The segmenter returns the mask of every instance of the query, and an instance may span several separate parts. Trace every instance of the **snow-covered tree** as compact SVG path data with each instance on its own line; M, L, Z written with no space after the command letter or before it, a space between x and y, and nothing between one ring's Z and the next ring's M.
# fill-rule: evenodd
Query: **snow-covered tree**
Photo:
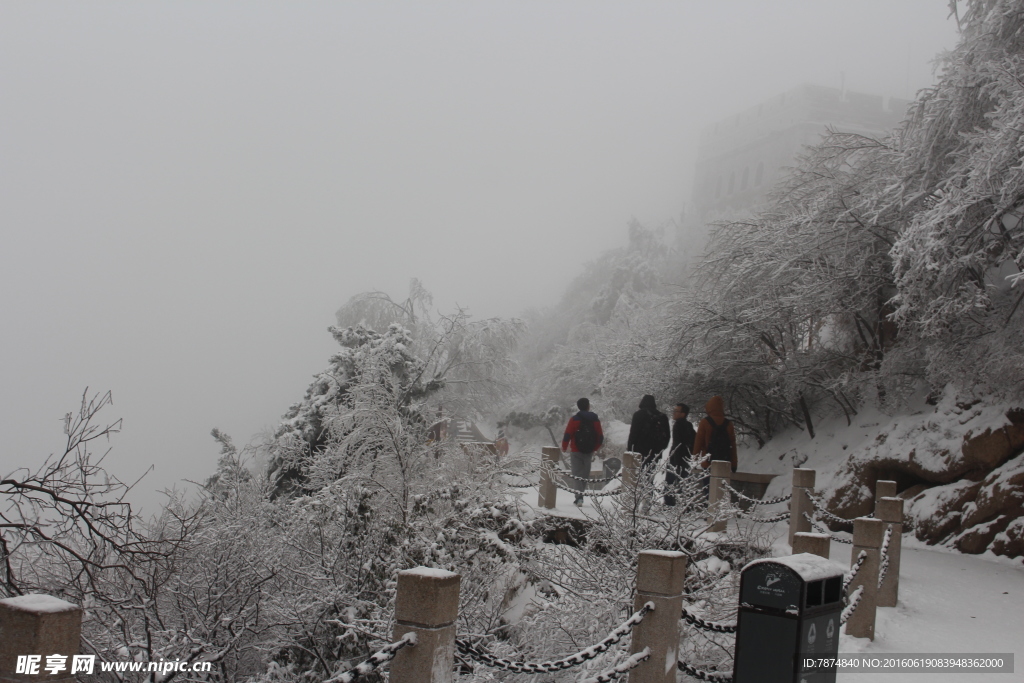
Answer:
M928 339L929 369L937 382L952 379L963 385L983 382L993 389L1014 394L1024 385L1024 274L1024 170L1020 161L1024 150L1024 10L1019 2L1008 0L973 0L951 4L952 10L965 9L958 17L962 36L957 48L942 58L941 79L918 98L898 136L897 182L875 199L875 206L910 204L916 209L892 247L896 288L894 320Z
M641 395L666 389L671 378L672 350L667 343L671 331L666 306L680 267L674 252L666 242L663 229L648 229L634 221L628 226L628 246L608 251L584 267L584 271L569 287L559 303L549 310L532 315L528 340L523 345L523 363L529 382L529 390L520 403L530 411L539 413L551 405L572 406L580 396L599 397L603 408L622 418L632 412Z
M291 406L274 434L270 467L279 494L304 483L302 476L303 462L321 457L332 437L332 422L345 423L359 413L359 396L351 391L355 386L376 387L391 396L409 438L424 443L431 416L443 408L462 417L474 417L491 412L498 413L503 401L516 390L517 366L513 355L523 329L520 321L495 319L473 320L465 310L433 318L427 309L429 296L414 279L408 300L396 304L385 293L373 292L355 297L337 313L340 322L356 322L351 326L329 328L341 348L329 360L328 368L314 377L303 400ZM367 326L367 322L387 326L382 333ZM364 448L348 439L346 448L351 451ZM335 424L333 437L343 438Z

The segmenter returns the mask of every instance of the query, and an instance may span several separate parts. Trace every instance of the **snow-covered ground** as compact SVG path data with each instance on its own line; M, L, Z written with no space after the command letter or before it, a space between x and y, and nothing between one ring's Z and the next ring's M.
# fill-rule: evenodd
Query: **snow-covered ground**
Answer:
M1017 660L1014 674L929 674L926 679L915 673L840 673L837 680L841 683L884 683L888 681L1024 681L1024 565L1020 561L988 555L966 555L945 549L927 546L906 533L903 540L899 604L894 608L878 608L875 641L842 635L840 653L892 653L947 654L960 653L1015 653ZM538 513L577 519L597 517L594 507L600 501L589 497L581 508L575 507L571 493L559 490L556 509L548 511L537 508L537 488L522 489L521 500ZM774 524L773 532L778 538L773 550L777 556L791 552L786 542L787 524ZM831 559L849 567L851 546L832 542Z
M840 642L840 653L1016 653L1015 674L929 674L926 679L915 673L840 673L838 683L884 683L892 681L1024 681L1024 567L1010 560L967 555L926 546L905 534L901 559L899 603L895 608L878 608L874 641L843 635ZM832 542L830 558L849 566L851 546ZM789 552L784 537L778 549ZM779 524L777 532L784 533L786 526Z
M874 641L842 635L839 652L876 654L891 653L945 654L962 653L1016 653L1015 674L929 674L926 679L915 673L839 673L837 683L883 683L899 681L973 681L992 683L999 681L1024 681L1024 568L1019 561L989 556L975 556L927 546L905 534L901 562L899 605L894 608L878 608L876 620L876 636ZM581 509L572 504L572 494L560 490L556 510L538 512L578 519L595 516L593 499L588 498ZM832 542L830 558L846 566L850 564L851 546ZM786 540L787 526L780 522L772 530L779 539L774 548L776 556L790 553ZM524 489L523 500L536 510L537 489Z
M878 608L875 641L842 635L840 653L915 653L926 654L983 653L1014 653L1017 659L1014 674L962 673L920 675L916 673L839 673L838 683L884 683L888 681L1024 681L1024 561L991 555L970 555L926 545L905 533L901 560L900 601L895 608ZM966 427L978 432L1002 424L1004 410L1000 406L970 414L941 409L952 398L944 396L938 408L919 402L901 415L891 416L868 406L848 423L843 417L820 421L813 441L806 432L791 430L776 437L761 450L750 444L741 446L739 457L741 471L779 474L764 496L772 497L790 492L790 472L794 465L817 470L817 491L831 491L837 486L836 473L848 456L885 446L895 452L935 453L940 447L959 448ZM572 493L559 490L555 510L537 509L537 488L523 489L521 499L533 512L578 519L594 518L602 499L587 498L581 508L574 506ZM778 523L773 530L779 539L774 546L775 555L789 554L785 523ZM831 559L849 567L851 546L832 542ZM627 425L609 423L612 443L624 440ZM784 506L767 508L773 512Z
M558 517L577 519L594 519L598 516L594 505L601 505L601 497L586 496L583 505L578 508L574 503L574 494L564 490L558 489L556 497L556 506L553 510L538 507L539 492L537 487L518 489L519 499L529 510L531 514L546 514Z

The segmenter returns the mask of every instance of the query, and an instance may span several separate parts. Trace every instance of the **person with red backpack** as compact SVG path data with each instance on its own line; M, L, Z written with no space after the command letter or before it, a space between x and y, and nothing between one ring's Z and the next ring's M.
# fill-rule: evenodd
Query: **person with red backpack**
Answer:
M592 462L593 453L603 445L603 430L597 415L589 410L590 404L588 398L580 398L577 402L579 412L570 419L565 430L561 447L563 453L569 451L572 476L589 480ZM571 487L577 491L574 504L581 507L584 499L582 493L586 488L586 483L577 479L571 479Z
M694 442L694 454L699 458L701 467L709 470L711 461L716 460L730 462L732 471L736 472L738 465L736 441L733 423L725 418L724 401L721 396L714 396L705 405L706 417L701 420L698 426ZM708 491L709 475L704 484L706 493Z

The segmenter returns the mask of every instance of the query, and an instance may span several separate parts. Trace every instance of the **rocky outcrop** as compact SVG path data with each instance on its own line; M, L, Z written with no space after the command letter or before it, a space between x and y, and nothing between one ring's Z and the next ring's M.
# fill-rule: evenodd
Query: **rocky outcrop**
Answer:
M965 553L981 553L990 549L995 553L1014 557L1024 555L1024 444L1024 410L1016 408L993 410L994 406L958 402L948 391L933 413L903 418L887 432L879 435L874 444L851 455L836 474L837 483L828 500L828 509L847 519L870 513L873 507L873 492L878 479L895 480L918 538L932 544L948 544Z

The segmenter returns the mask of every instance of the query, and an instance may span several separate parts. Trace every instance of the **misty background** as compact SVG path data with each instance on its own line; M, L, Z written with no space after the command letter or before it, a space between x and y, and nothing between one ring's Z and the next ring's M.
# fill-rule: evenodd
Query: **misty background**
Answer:
M412 276L420 278L442 311L461 304L478 316L509 316L554 303L588 260L624 242L631 217L653 228L677 220L690 198L700 128L804 82L906 99L933 81L930 60L957 39L944 1L814 2L650 3L90 3L0 3L0 355L0 475L62 449L61 416L77 408L83 389L114 392L107 419L125 418L106 466L127 481L156 465L139 489L143 497L183 479L201 480L212 472L219 448L208 432L217 426L241 444L277 422L338 345L326 331L338 307L359 291L380 289L402 297Z

